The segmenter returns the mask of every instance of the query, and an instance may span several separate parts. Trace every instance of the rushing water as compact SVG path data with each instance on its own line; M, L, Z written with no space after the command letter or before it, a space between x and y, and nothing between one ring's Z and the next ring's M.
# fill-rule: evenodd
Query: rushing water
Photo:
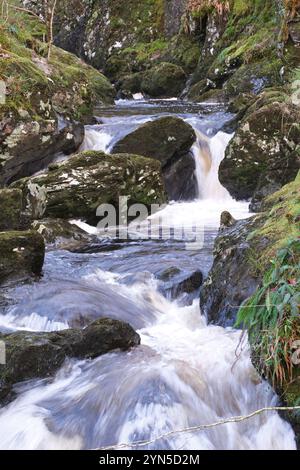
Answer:
M156 438L171 431L219 421L223 418L248 414L260 408L277 404L277 398L269 385L258 377L251 363L248 345L239 348L240 332L207 324L199 309L199 291L173 300L170 294L173 285L200 268L206 277L212 264L212 250L222 210L230 210L235 218L248 217L248 204L234 202L218 180L218 167L231 136L221 131L224 123L232 117L219 109L210 109L174 102L131 103L121 102L117 107L99 111L99 125L87 127L83 149L110 150L116 141L143 123L163 115L173 113L182 117L195 128L198 138L193 148L199 191L199 200L187 203L171 203L159 214L165 226L178 227L196 222L204 229L203 243L196 249L186 249L186 239L144 240L138 237L128 241L102 240L77 252L51 251L47 253L43 279L38 282L6 290L0 318L0 328L4 331L21 330L50 331L74 327L83 327L96 318L108 316L128 321L141 335L143 345L126 353L116 352L91 361L68 361L53 379L33 381L15 386L18 398L0 411L0 449L87 449L146 440L154 440L147 449L295 449L294 432L276 413L263 414L243 423L222 425L209 430L190 433L179 433L167 438ZM173 280L162 280L161 275L167 268L179 269ZM78 225L93 233L93 228L77 220Z

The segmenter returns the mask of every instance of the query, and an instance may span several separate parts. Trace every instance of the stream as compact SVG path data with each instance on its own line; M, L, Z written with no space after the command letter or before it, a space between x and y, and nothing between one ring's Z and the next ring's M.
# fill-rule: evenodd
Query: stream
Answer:
M137 236L125 241L106 239L74 252L59 250L47 252L43 279L5 290L5 303L1 306L0 330L54 331L74 327L84 327L97 318L107 316L129 322L141 335L141 346L126 353L117 351L94 360L68 360L54 378L15 385L18 396L12 403L0 410L0 449L93 449L137 442L147 440L152 441L142 449L228 450L265 449L296 449L293 429L275 412L265 413L243 422L226 424L202 431L161 436L184 428L214 423L226 418L249 414L258 409L278 405L278 399L271 387L259 378L251 363L248 344L239 349L241 331L209 325L200 312L198 291L173 298L172 286L200 269L206 278L213 263L213 245L218 232L221 212L226 209L237 219L249 217L248 202L235 202L218 181L218 168L231 137L221 129L233 116L217 106L203 106L176 101L117 101L116 106L97 110L99 124L86 127L86 136L81 150L93 149L109 152L117 141L147 121L171 114L181 117L195 128L198 139L192 150L195 159L199 198L191 202L172 202L159 213L165 227L191 226L195 223L203 228L203 240L197 249L187 249L185 238L155 239L147 240ZM80 221L73 222L93 234L94 228ZM162 274L175 267L176 275L166 280Z

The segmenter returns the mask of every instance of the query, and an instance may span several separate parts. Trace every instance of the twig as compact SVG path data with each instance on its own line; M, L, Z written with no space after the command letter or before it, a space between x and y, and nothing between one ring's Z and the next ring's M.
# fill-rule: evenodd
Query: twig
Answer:
M300 406L293 407L267 407L257 410L249 415L233 417L225 419L215 423L190 427L179 430L169 432L156 437L150 440L136 441L137 442L118 444L114 445L97 449L94 449L99 451L108 450L112 450L132 448L142 447L153 444L162 439L169 438L175 435L183 433L189 433L201 431L209 429L226 424L233 423L238 423L243 421L248 420L256 416L265 412L286 411L291 411L300 410Z
M8 6L15 10L27 13L37 18L42 22L44 23L45 22L43 18L34 12L28 9L20 7L10 4L8 4Z

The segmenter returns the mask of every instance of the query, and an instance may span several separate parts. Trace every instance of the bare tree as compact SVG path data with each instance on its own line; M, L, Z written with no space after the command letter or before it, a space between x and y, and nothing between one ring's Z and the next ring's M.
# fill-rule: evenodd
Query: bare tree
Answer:
M47 56L48 60L49 61L51 57L52 47L54 39L53 28L56 7L57 5L57 0L44 0L44 17L46 22L47 32L48 48L48 52Z

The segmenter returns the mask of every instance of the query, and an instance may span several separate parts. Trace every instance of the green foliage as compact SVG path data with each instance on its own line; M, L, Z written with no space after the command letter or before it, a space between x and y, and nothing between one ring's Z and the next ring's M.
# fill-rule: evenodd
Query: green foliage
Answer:
M59 112L71 114L78 119L87 114L91 114L94 103L100 102L111 101L113 92L111 86L104 76L91 67L88 66L75 56L53 46L51 60L47 62L47 45L45 41L46 29L45 24L38 18L25 11L16 10L10 5L7 17L0 17L0 54L1 60L0 79L6 83L7 97L5 105L1 105L1 113L13 113L19 118L21 113L27 112L27 116L36 120L53 117L53 110L49 116L44 114L44 103L50 103L52 109L56 106ZM57 104L58 100L52 105L54 95L65 98L62 103Z
M294 366L291 359L293 352L293 342L300 338L300 315L299 311L300 301L300 237L289 241L289 243L277 253L277 257L271 262L272 267L265 275L262 286L240 309L236 326L242 326L248 330L254 358L262 373L276 384L281 385L293 379Z

